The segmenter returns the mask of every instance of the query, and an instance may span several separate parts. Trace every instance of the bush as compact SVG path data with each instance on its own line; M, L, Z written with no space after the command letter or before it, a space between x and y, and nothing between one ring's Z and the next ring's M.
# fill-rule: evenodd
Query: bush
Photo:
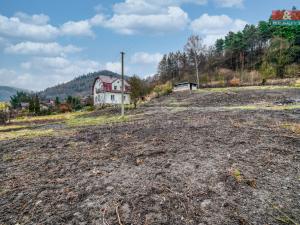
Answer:
M266 62L263 62L263 63L260 68L259 72L261 73L259 74L262 74L263 79L268 79L277 77L276 76L276 68L275 68L271 65Z
M167 82L164 84L155 86L155 88L153 90L154 94L155 92L157 96L159 96L157 97L162 96L172 93L172 89L173 89L172 83L168 81L169 82Z
M300 79L296 80L296 81L293 86L296 87L300 87Z
M8 105L4 103L0 103L0 124L2 125L7 123L9 119L9 107Z
M230 86L239 86L240 84L240 79L236 78L234 78L230 80L229 83Z
M300 66L296 64L294 64L286 66L285 73L287 77L296 77L298 74L300 70Z
M72 109L70 105L66 103L62 103L64 104L60 104L59 107L59 111L62 113L72 112Z
M85 107L84 106L83 111L86 111L91 112L95 110L95 106L91 105L93 106L90 105Z

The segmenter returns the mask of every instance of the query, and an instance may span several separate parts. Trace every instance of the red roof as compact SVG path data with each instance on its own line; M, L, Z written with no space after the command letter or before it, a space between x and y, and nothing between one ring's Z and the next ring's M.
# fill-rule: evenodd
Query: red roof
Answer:
M102 82L107 83L112 83L116 80L119 79L114 77L109 76L105 76L101 75L100 77L99 75L99 78Z
M99 78L102 82L106 83L111 84L115 81L119 79L120 81L121 79L114 77L101 75L100 77L99 75ZM128 82L124 79L124 85L129 86Z

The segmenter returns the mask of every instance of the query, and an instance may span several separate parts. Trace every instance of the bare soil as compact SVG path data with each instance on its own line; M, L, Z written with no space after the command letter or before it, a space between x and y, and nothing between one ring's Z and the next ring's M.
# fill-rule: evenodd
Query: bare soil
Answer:
M147 225L154 224L239 225L254 224L258 225L293 224L300 222L300 136L282 125L299 123L300 115L299 110L225 110L220 107L253 104L265 102L271 104L276 101L300 98L300 89L288 90L248 90L231 93L178 93L156 99L136 110L130 111L134 119L125 123L77 128L75 133L41 138L0 141L0 188L0 224L100 224ZM12 157L4 160L8 154Z

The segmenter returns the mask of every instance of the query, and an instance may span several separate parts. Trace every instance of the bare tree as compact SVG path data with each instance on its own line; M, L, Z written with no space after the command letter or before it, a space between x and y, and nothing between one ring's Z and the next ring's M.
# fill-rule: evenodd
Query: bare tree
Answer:
M200 86L199 75L199 62L198 57L200 54L200 53L204 51L205 47L201 38L197 35L191 35L193 36L189 37L188 41L184 48L187 53L191 55L194 60L196 73L197 79L197 83L198 87Z

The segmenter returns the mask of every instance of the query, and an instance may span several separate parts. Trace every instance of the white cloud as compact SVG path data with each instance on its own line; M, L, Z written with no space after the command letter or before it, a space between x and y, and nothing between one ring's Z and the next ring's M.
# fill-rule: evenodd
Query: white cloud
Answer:
M207 14L203 14L203 15L193 21L192 22L190 26L193 32L202 35L205 43L209 45L214 43L215 40L219 38L223 37L230 31L236 32L243 29L247 22L243 20L239 19L233 19L226 15L213 15L211 16Z
M43 72L47 74L50 72L45 72L47 71L51 71L50 73L71 76L80 75L91 72L99 70L101 66L98 62L91 60L73 60L63 57L37 57L30 60L32 61L22 63L21 66L26 67L26 65L30 65L30 69L36 71Z
M28 18L23 21L23 20L25 16L21 17L19 13L18 17L11 17L9 18L5 16L0 15L0 34L5 35L3 36L13 37L26 38L38 40L46 40L55 38L59 33L59 30L55 27L51 25L47 24L45 24L46 18L45 20L44 16L38 15L34 15L30 18Z
M223 7L236 7L240 8L244 6L244 0L215 0L215 2L218 6Z
M119 62L107 62L105 65L105 70L108 70L116 73L121 74L121 63ZM127 66L124 67L124 72L127 73L129 69L129 67Z
M49 16L48 16L44 14L39 14L29 15L25 13L21 12L18 12L14 14L14 17L18 18L22 21L30 24L41 25L46 25L49 21L50 20Z
M24 40L40 40L38 41L52 40L60 36L95 36L91 28L95 25L99 25L102 15L97 15L89 20L73 21L69 21L65 23L58 27L52 25L48 23L50 19L47 15L42 14L34 15L29 15L21 12L17 12L13 17L7 17L0 14L0 35L8 37L12 37L21 38Z
M89 20L89 24L92 26L103 25L105 23L106 19L104 15L100 14L97 14Z
M7 53L16 54L37 55L63 55L68 53L72 53L81 51L81 49L72 45L63 46L55 42L48 43L30 42L22 42L15 45L11 45L5 48L5 52Z
M117 62L107 62L105 66L105 69L113 72L118 73L120 74L121 72L121 63Z
M36 57L25 62L21 63L21 72L19 72L8 70L0 69L0 84L2 83L8 85L35 90L39 90L61 83L69 81L78 76L84 74L101 70L101 64L93 60L75 60L64 57ZM8 74L11 78L7 78Z
M125 2L117 3L113 6L113 9L116 14L136 14L145 15L161 13L165 13L170 6L179 6L182 4L187 3L200 4L198 5L206 4L207 0L125 0Z
M131 62L135 64L157 64L162 59L163 55L160 53L156 53L152 54L144 52L138 52L134 54L131 59Z
M184 30L188 24L189 20L187 13L182 10L181 8L177 7L169 7L166 13L149 15L122 14L116 14L111 18L104 23L104 26L113 30L120 33L129 35L139 33L151 33L158 34L177 31Z
M2 37L0 37L0 47L7 46L9 45L9 41Z

